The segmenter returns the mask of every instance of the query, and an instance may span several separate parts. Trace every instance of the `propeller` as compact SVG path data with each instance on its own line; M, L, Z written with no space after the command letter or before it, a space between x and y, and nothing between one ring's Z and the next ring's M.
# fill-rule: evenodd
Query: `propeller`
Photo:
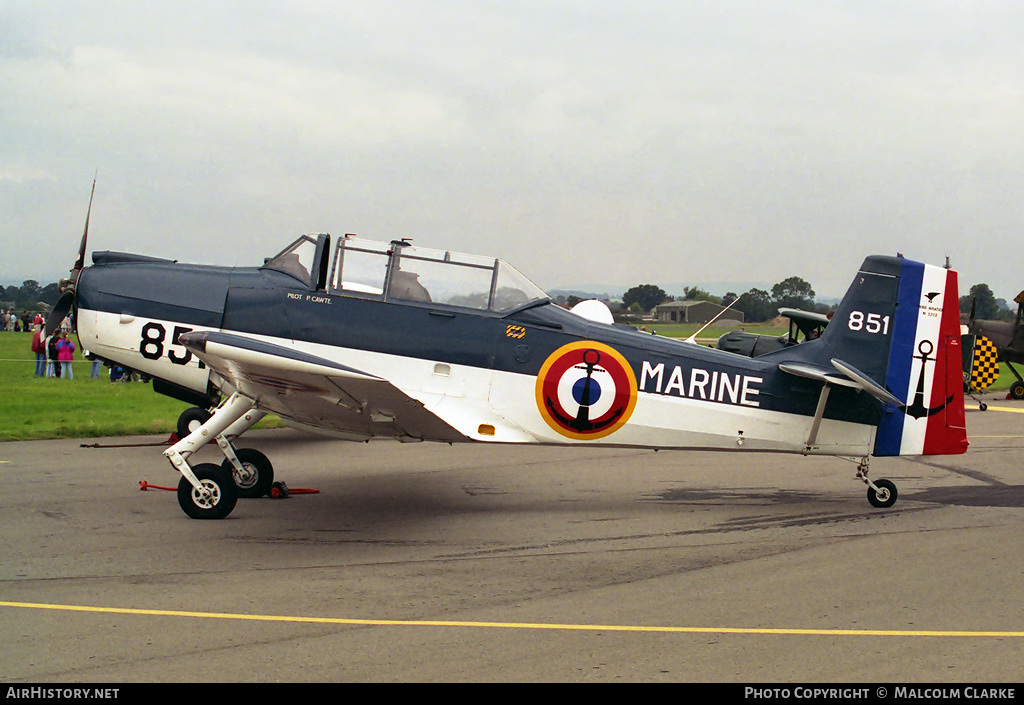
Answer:
M96 177L94 176L83 234L80 244L76 261L69 273L69 277L60 282L61 297L48 316L44 328L45 336L50 336L59 326L72 310L75 302L75 291L77 283L84 265L91 208L96 184Z
M74 295L73 291L65 291L61 296L47 317L44 328L44 336L49 337L56 330L71 311L74 301Z

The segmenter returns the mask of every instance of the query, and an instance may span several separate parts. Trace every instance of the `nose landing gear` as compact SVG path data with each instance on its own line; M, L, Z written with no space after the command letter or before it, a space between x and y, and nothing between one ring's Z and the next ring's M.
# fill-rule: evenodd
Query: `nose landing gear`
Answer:
M258 497L267 493L273 482L273 468L266 456L255 449L235 449L231 441L253 425L264 416L265 412L257 410L252 400L236 393L225 400L207 419L196 427L194 419L187 435L164 452L174 468L182 474L177 494L180 505L185 514L194 519L223 519L231 513L239 497ZM191 467L187 458L212 440L216 440L226 458L221 465L201 464Z
M192 469L192 473L199 483L200 487L194 487L184 475L179 482L177 492L179 504L187 516L194 519L222 519L229 515L235 506L238 496L231 473L226 471L220 466L213 464L201 464Z

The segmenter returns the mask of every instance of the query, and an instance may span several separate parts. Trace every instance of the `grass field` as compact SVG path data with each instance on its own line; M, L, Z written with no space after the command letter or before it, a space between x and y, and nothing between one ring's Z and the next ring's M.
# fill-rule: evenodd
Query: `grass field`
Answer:
M108 368L103 367L99 379L89 378L91 362L80 358L80 351L76 350L73 366L74 379L35 378L35 357L31 350L31 333L0 332L0 441L27 440L53 438L78 438L125 435L169 434L175 430L177 417L189 405L154 392L149 383L110 383ZM261 422L260 427L279 425L280 419L269 417Z
M91 363L81 358L78 350L73 364L74 380L34 377L35 364L30 333L0 332L0 441L158 434L169 434L175 430L177 418L188 405L153 392L150 383L110 383L108 369L104 367L98 380L89 377ZM698 329L694 324L655 324L647 324L660 335L684 339ZM1003 363L998 381L984 393L1005 391L1015 378ZM748 332L779 334L786 331L765 324L745 326ZM269 415L257 427L273 427L282 425L280 419ZM701 338L714 339L729 329L709 329L701 333Z

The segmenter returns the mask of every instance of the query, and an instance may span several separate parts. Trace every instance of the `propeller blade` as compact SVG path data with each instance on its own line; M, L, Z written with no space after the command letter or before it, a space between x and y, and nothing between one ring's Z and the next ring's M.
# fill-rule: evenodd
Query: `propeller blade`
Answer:
M76 270L81 270L84 266L85 255L91 209L96 183L96 175L94 179L91 192L83 234L78 252L78 256L73 269Z
M80 243L76 261L67 279L61 281L60 288L63 293L57 303L49 314L45 323L44 330L46 336L50 336L72 310L75 302L75 294L77 283L84 265L91 209L95 192L96 182L96 176L94 176L83 234Z
M44 330L45 336L50 336L60 325L70 312L73 305L75 296L72 291L66 291L60 298L48 316L45 323Z

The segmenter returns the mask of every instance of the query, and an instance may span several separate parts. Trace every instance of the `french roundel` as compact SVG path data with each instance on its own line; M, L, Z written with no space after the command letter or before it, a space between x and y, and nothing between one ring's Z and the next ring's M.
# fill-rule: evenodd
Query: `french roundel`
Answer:
M550 355L543 365L537 377L536 390L538 409L549 426L562 435L579 440L590 440L605 437L619 429L629 419L637 400L637 385L635 376L625 357L607 345L591 341L584 341L565 345Z

